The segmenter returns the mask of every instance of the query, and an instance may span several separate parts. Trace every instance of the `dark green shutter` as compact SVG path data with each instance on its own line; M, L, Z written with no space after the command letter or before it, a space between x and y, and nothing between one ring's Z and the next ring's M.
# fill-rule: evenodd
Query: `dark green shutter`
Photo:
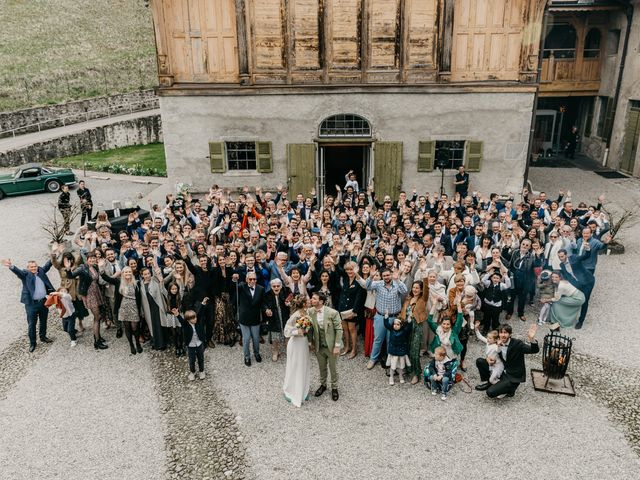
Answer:
M211 172L214 173L224 173L226 170L226 165L224 153L224 142L209 142L209 153Z
M606 105L605 119L604 124L604 130L602 138L609 144L611 137L613 122L615 115L616 106L613 97L608 97Z
M376 142L374 145L374 185L377 196L381 198L385 195L389 195L392 199L396 200L402 187L402 174L403 142Z
M257 171L264 173L270 173L273 171L272 164L272 146L271 142L257 142Z
M595 99L592 97L589 102L589 105L587 111L584 134L585 137L590 137L592 132L593 119L595 106Z
M434 167L435 149L435 141L419 141L419 147L417 169L418 172L426 172L433 171Z
M481 165L483 158L483 142L479 141L465 141L465 161L464 165L466 171L472 172L476 172L480 171Z

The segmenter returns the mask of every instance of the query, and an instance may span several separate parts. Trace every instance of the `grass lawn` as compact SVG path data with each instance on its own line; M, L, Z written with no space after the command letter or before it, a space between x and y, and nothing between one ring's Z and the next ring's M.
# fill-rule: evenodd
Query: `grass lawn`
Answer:
M117 173L128 173L144 175L166 176L166 166L164 148L163 143L155 143L146 145L132 146L56 159L50 162L56 166L82 169L86 163L87 170Z
M154 37L150 10L139 0L0 0L0 111L10 110L108 94L120 93L157 85Z

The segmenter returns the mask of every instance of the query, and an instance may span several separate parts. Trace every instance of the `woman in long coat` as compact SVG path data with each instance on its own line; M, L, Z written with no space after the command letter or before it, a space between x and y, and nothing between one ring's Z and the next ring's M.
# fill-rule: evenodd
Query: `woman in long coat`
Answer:
M140 288L140 296L141 310L152 337L152 349L157 350L166 350L166 342L162 327L168 325L166 307L166 290L163 283L162 274L158 266L154 262L153 267L153 274L150 268L146 267L141 270Z

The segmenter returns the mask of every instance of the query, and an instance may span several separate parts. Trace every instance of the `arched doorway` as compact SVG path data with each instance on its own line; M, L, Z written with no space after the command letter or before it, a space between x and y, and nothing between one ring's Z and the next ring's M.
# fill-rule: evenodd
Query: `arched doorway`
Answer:
M325 118L320 124L318 134L318 170L319 174L318 189L324 195L336 195L336 184L344 190L346 182L345 177L350 171L354 173L360 189L365 191L370 178L371 166L372 129L370 122L365 118L356 114L338 114Z

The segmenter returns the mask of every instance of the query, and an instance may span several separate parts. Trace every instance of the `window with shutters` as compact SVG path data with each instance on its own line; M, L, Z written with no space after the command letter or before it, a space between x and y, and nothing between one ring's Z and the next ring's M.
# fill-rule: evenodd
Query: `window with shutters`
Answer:
M256 142L237 141L239 142L226 142L226 155L228 170L257 170L257 153Z
M446 169L456 169L464 165L465 144L465 140L456 140L452 141L435 141L435 153L436 165L438 165L438 160L446 161L445 166Z

